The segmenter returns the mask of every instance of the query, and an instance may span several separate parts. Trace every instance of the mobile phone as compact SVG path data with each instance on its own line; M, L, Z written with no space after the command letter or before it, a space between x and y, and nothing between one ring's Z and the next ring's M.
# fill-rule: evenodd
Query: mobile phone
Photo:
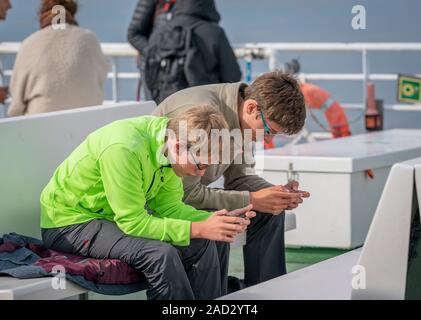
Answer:
M244 214L230 214L230 211L229 213L228 211L227 216L231 216L238 217L245 219L246 218L246 214L242 213Z
M248 205L248 206L230 211L227 214L227 216L234 216L244 218L246 218L246 212L250 211L252 209L252 205Z
M307 192L302 190L296 190L293 188L293 184L297 181L296 180L292 180L287 183L287 184L283 186L287 191L288 192L292 193L296 193L307 194Z

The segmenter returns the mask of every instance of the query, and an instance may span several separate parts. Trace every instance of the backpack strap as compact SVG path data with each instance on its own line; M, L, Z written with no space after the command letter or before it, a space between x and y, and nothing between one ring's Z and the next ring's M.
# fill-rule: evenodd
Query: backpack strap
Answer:
M201 25L207 22L206 21L200 20L196 20L194 23L187 27L185 28L188 30L187 35L186 41L187 45L187 47L190 47L192 44L193 34L193 30L200 25Z

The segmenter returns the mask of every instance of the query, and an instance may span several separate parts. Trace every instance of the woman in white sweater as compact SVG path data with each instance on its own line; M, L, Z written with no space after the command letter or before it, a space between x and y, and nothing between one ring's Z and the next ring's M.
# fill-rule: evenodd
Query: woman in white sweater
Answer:
M8 111L8 116L16 116L61 110L102 104L104 95L103 88L109 68L109 65L101 50L99 42L93 33L85 29L78 27L75 17L77 9L77 3L72 0L42 0L40 15L40 22L41 30L31 35L23 42L16 59L10 86L12 101ZM57 5L62 5L66 10L66 22L65 29L53 28L52 24L55 16L52 9Z

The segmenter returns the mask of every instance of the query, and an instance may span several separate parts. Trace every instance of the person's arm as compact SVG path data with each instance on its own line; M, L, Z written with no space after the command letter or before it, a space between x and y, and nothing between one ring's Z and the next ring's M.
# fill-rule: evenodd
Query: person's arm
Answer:
M153 28L153 23L155 11L157 3L156 0L139 0L134 13L132 19L128 28L127 36L128 42L142 54L144 53L144 50L148 43L148 40Z
M185 195L185 201L197 208L211 208L232 210L252 204L250 197L250 191L254 191L273 186L262 178L257 176L254 172L254 164L248 165L245 158L245 153L237 153L237 161L233 160L229 166L224 172L224 189L210 188L201 183L201 177L187 177L183 179ZM212 171L218 172L219 168ZM232 150L231 152L236 152ZM209 168L209 170L214 168Z
M253 208L257 211L274 214L280 214L285 210L290 210L296 208L299 204L303 202L302 197L308 197L305 194L291 193L282 186L275 186L264 179L255 174L255 164L254 157L247 162L243 152L241 164L231 164L229 168L224 172L225 181L224 186L227 189L232 189L241 191L245 190L249 191L249 203L253 205Z
M226 210L221 210L216 212L212 212L198 210L182 202L183 190L181 179L174 174L161 188L156 196L148 202L149 208L153 210L158 217L186 220L191 222L190 239L200 238L218 241L233 242L236 235L241 232L245 231L250 222L249 219L244 219L238 216L243 213L249 218L253 218L256 214L250 211L252 207L237 209L237 213L233 212L231 214Z
M181 179L174 174L160 189L157 195L152 199L148 201L149 207L160 217L169 217L176 219L191 221L201 221L205 220L211 216L211 212L199 210L189 205L183 203L183 187ZM163 170L171 170L169 167Z
M98 160L101 175L107 199L115 215L114 220L119 228L126 234L132 236L158 240L168 242L175 245L188 245L190 242L190 235L191 221L175 219L168 217L159 217L148 214L145 208L145 195L143 191L142 165L136 155L122 145L116 143L103 151Z
M211 208L220 210L223 209L232 210L246 206L250 203L248 191L225 190L223 189L211 188L201 183L201 177L185 177L183 180L184 192L185 194L184 201L197 208L203 209L207 209Z
M254 210L267 213L278 214L282 213L286 209L291 209L297 207L302 201L300 194L285 192L281 186L274 186L262 178L254 174L254 164L245 164L245 158L243 164L238 164L232 163L228 169L224 172L225 183L224 184L225 189L218 189L210 188L200 183L200 177L188 177L183 179L185 194L185 201L197 208L211 208L232 210L252 204Z
M219 40L218 65L219 63L219 79L221 83L238 82L240 81L242 76L240 67L234 52L229 42L223 29L221 29Z
M243 162L242 164L231 164L228 168L224 173L224 187L229 190L237 190L254 192L266 188L272 187L273 185L255 173L254 164L247 164Z

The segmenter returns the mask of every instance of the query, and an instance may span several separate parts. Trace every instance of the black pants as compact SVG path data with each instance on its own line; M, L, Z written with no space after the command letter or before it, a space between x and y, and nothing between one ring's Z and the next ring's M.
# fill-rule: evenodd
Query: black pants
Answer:
M116 224L105 220L93 220L86 223L59 228L42 230L42 235L45 246L55 250L93 258L102 259L106 258L119 259L139 270L145 275L148 284L147 295L148 299L164 299L168 300L195 299L213 299L226 294L227 290L227 279L229 252L229 244L200 239L193 239L189 246L182 247L176 246L160 241L128 236L119 229Z
M257 212L256 217L252 219L247 231L246 244L243 248L244 265L245 273L245 285L248 286L254 285L286 274L285 251L285 243L284 239L285 227L285 212L279 215L275 215L268 213ZM261 180L256 180L256 183L252 184L238 182L238 185L230 185L230 190L255 192L271 186L269 183Z
M250 286L286 274L285 254L284 231L284 224L285 218L284 213L276 216L271 214L261 213L257 213L256 217L252 219L247 231L247 237L246 244L243 248L245 275L245 285Z

